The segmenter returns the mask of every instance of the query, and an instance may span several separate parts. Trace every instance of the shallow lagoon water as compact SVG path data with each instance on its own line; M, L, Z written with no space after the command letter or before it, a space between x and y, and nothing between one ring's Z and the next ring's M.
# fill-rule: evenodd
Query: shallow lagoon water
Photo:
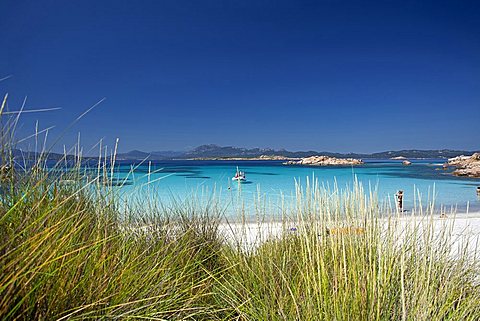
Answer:
M411 166L404 166L400 161L382 160L368 160L362 166L328 167L284 166L281 161L201 161L197 160L159 161L139 165L131 162L120 162L116 167L116 179L127 183L117 189L123 197L139 200L148 196L164 204L169 204L173 199L182 200L201 195L208 198L215 192L215 197L228 203L237 201L240 194L243 204L252 204L259 195L268 202L275 204L282 198L287 201L294 199L296 182L304 186L307 180L317 180L320 185L332 187L336 185L341 189L351 187L356 179L362 184L367 192L371 188L377 190L379 199L392 201L396 190L404 190L404 207L408 209L414 206L414 194L421 196L423 205L435 198L435 206L456 207L460 213L468 208L472 211L480 211L480 200L476 193L476 186L480 186L480 179L460 178L451 175L451 170L442 170L443 160L436 160L415 160ZM237 165L247 176L247 182L240 185L230 179L235 173Z

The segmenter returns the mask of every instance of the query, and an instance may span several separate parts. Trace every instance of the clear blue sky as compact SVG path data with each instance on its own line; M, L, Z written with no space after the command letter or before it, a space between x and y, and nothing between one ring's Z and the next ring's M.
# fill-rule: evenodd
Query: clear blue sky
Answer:
M445 148L474 150L480 148L480 8L479 1L211 1L16 1L2 0L0 4L0 77L13 75L0 83L0 92L10 94L10 109L17 109L26 95L28 108L63 107L55 112L25 115L19 133L24 136L33 131L35 121L39 120L41 129L55 124L50 137L59 136L68 123L104 96L105 101L64 134L57 147L74 144L77 133L81 132L83 144L90 147L103 137L110 146L118 136L121 150L181 150L208 143L249 147L269 147L296 150L312 149L345 152L368 152L408 148L436 149Z

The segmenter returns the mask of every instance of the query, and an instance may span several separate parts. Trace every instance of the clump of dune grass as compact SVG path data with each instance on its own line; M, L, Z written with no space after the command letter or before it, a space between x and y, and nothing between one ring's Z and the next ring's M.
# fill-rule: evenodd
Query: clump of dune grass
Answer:
M155 213L155 208L148 209L150 215L125 215L121 212L110 180L114 162L113 157L101 157L92 169L78 154L73 158L66 156L56 164L47 166L47 160L44 153L37 153L25 159L14 155L14 141L12 133L16 119L4 120L2 135L2 176L0 182L0 319L5 320L110 319L147 318L170 319L198 319L212 315L214 308L209 301L214 275L221 269L218 256L220 241L216 238L214 221L199 217L200 208L181 208L176 211Z
M18 187L13 193L22 193L14 203L1 204L0 225L1 236L0 253L0 314L6 319L45 319L126 318L142 316L156 318L195 318L209 314L212 308L207 300L210 295L212 279L211 274L218 269L218 240L201 226L206 222L199 219L193 214L180 221L171 222L165 218L154 220L120 219L115 207L103 201L90 191L59 186L45 177L44 181L33 183L24 189Z

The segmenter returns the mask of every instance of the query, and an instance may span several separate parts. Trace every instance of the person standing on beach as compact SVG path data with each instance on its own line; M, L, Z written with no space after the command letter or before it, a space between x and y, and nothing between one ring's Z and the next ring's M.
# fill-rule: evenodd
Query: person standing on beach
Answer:
M400 212L403 212L403 191L401 190L399 190L395 195L397 202L397 207Z

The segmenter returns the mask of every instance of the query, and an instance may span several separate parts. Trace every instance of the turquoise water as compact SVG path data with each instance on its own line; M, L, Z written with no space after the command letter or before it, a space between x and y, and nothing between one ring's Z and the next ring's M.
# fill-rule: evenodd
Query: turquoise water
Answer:
M368 160L365 165L352 167L319 167L285 166L279 161L195 161L167 161L138 165L127 162L120 163L116 168L116 177L126 183L122 186L117 188L124 197L134 197L140 200L148 195L165 204L169 204L173 198L183 199L196 195L210 195L214 191L217 198L228 201L234 199L233 195L238 195L240 190L244 202L248 203L259 195L272 202L278 201L282 194L286 199L294 195L295 181L305 184L307 177L317 179L319 183L332 187L336 183L339 188L351 187L355 177L362 183L366 190L371 186L377 188L380 200L391 199L397 190L404 190L404 203L406 209L413 206L415 190L420 194L424 202L434 197L436 206L456 206L460 210L465 210L468 204L470 211L480 210L480 200L476 193L476 186L480 186L480 179L458 178L443 170L441 160L428 160L414 161L411 166L403 166L400 161L378 160ZM236 166L246 172L247 182L240 185L230 179L235 175Z

